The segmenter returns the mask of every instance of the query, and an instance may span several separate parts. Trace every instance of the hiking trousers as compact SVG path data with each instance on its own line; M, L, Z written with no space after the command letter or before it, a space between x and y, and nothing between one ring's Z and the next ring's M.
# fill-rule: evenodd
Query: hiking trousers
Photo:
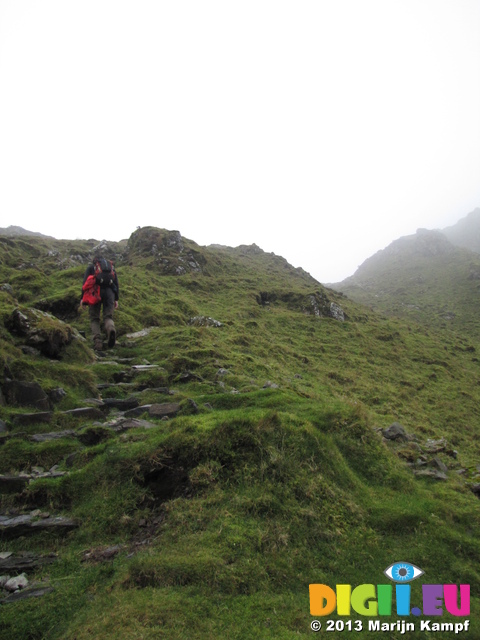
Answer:
M100 292L102 300L98 304L89 306L89 311L90 323L94 345L94 349L99 350L103 349L103 344L101 326L101 311L103 305L103 321L104 329L108 338L115 329L113 318L115 299L115 294L112 288L106 287L101 287Z

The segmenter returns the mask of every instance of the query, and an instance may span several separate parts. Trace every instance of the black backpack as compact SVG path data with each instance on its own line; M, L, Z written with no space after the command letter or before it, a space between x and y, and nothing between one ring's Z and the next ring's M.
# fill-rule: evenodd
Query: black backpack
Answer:
M116 276L114 267L112 262L103 258L94 262L94 273L96 280L97 284L103 287L110 287L115 288L115 284Z

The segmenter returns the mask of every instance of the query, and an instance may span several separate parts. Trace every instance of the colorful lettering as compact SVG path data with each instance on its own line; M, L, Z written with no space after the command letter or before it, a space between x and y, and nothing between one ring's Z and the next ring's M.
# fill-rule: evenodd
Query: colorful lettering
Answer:
M378 615L378 606L375 597L376 597L375 586L371 584L365 584L356 587L353 591L351 597L351 604L356 613L367 616L374 616Z
M314 616L326 616L332 613L337 609L337 614L341 616L350 616L352 608L355 613L364 616L392 616L392 598L393 586L389 584L375 585L369 584L358 585L353 591L351 585L345 584L336 585L336 591L324 584L310 584L310 613ZM465 584L457 585L426 584L422 585L423 604L423 612L417 607L410 609L411 584L395 584L396 612L399 616L419 615L430 616L440 616L444 613L443 604L449 614L456 616L470 616L470 585Z
M397 615L407 616L410 615L410 593L411 589L410 584L396 584L396 595Z
M464 584L460 585L460 609L457 605L457 596L458 590L457 585L450 584L448 585L444 585L444 595L445 607L450 614L456 616L470 616L470 585Z
M320 584L309 584L310 598L310 613L314 616L323 616L328 615L335 610L336 602L336 594L331 588L326 585Z
M423 597L423 614L426 616L435 616L444 614L441 606L443 603L443 585L422 585Z

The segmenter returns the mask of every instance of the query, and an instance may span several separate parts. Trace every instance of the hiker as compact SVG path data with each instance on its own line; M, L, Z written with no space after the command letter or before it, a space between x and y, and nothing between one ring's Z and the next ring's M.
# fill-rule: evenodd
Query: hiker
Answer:
M101 352L103 348L103 343L100 322L101 308L103 304L103 323L107 338L108 348L115 346L116 334L113 318L114 309L118 308L119 288L117 275L112 262L100 256L95 256L92 263L87 267L84 277L82 291L81 308L88 304L91 329L95 351Z

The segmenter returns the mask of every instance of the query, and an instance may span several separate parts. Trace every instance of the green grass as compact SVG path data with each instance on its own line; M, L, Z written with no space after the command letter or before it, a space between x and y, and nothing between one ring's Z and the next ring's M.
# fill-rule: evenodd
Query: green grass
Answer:
M67 535L38 534L15 540L0 539L0 551L57 552L58 561L35 574L36 581L47 576L56 590L46 596L0 607L0 638L67 640L90 638L154 639L215 638L290 638L311 636L308 584L384 584L383 569L400 559L423 568L428 583L468 582L472 587L471 638L478 637L480 526L478 500L468 487L476 478L480 451L476 432L480 394L475 340L469 335L377 314L319 284L278 257L251 247L205 249L183 238L182 250L168 245L170 235L160 230L139 230L125 246L112 243L122 288L117 317L118 343L112 353L118 362L96 362L87 342L73 341L56 361L22 352L22 339L0 326L0 362L13 378L38 381L46 391L61 386L68 394L55 411L52 423L12 428L13 417L27 408L0 405L0 417L8 423L10 438L0 444L0 474L57 464L70 473L62 478L34 480L20 495L0 495L1 509L45 510L75 518L80 526ZM78 290L84 268L70 256L88 256L96 241L0 240L0 282L11 283L15 298L0 291L1 315L6 321L16 306L67 309L73 290ZM164 421L146 417L155 427L113 434L106 427L60 413L98 394L97 383L111 383L122 374L131 385L103 390L104 398L136 395L141 403L178 402L182 408L176 418ZM437 456L450 468L446 482L415 477L407 462L415 460L428 438L445 438L449 447ZM341 305L348 319L344 322L305 313L310 295ZM405 443L385 442L379 430L399 420L415 439ZM39 444L29 440L31 434L68 428L77 431L80 437ZM19 262L36 264L32 289L16 272ZM88 317L71 305L70 326L88 332ZM217 319L222 327L193 327L189 320L198 314ZM172 276L188 254L203 269ZM87 553L121 545L116 556L99 562ZM127 332L153 327L144 338L126 338ZM132 364L158 364L157 368L134 374ZM269 292L270 305L262 306L256 302L260 292ZM152 389L168 387L172 395ZM377 637L366 629L363 638Z

